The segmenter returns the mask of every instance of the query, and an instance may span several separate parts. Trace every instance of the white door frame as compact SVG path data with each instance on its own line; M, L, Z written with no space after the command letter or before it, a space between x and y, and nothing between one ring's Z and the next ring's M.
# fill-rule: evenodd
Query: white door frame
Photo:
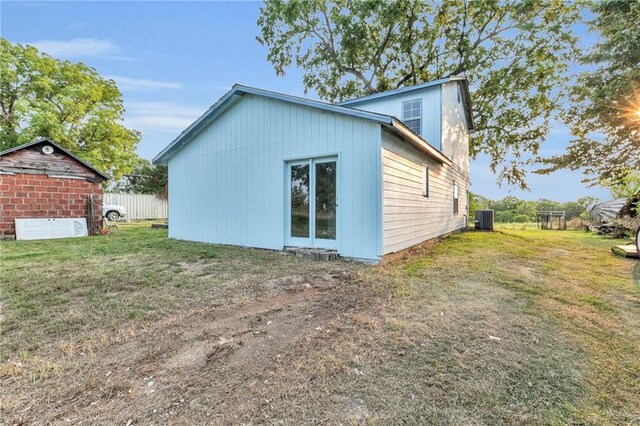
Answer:
M311 247L312 245L311 222L313 193L312 192L312 169L310 159L300 160L290 161L285 163L285 201L285 246L304 247ZM309 233L307 238L301 237L295 237L291 236L291 228L292 224L291 219L291 167L299 165L307 165L309 172L309 227L308 231Z
M340 163L338 154L331 154L300 159L285 160L285 246L320 248L338 250L339 242L339 227L340 217L339 210L340 198ZM334 240L315 238L316 205L316 182L315 163L336 162L336 239ZM309 238L291 237L291 167L297 165L309 165Z

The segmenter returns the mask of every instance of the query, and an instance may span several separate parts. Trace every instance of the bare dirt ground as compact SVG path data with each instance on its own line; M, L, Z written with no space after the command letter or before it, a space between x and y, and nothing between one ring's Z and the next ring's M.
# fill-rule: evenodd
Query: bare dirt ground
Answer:
M175 423L185 424L253 422L266 420L254 417L257 406L269 405L269 400L258 395L269 394L269 383L276 371L284 365L292 366L297 362L304 362L305 355L318 341L328 338L363 307L369 312L375 303L370 287L352 281L353 275L341 268L332 270L330 263L325 274L313 276L298 274L270 280L260 284L270 295L243 301L234 305L197 307L116 336L104 336L92 345L90 352L74 352L57 365L57 377L45 380L55 382L55 386L40 386L20 380L5 384L10 392L21 397L3 401L5 405L11 403L17 415L9 423L45 424L58 422L92 424L97 423L122 424ZM256 284L250 279L250 284L237 279L234 284L237 289ZM202 265L183 263L186 272L196 270ZM358 412L357 402L346 402L357 405L345 409ZM259 387L261 392L251 392Z

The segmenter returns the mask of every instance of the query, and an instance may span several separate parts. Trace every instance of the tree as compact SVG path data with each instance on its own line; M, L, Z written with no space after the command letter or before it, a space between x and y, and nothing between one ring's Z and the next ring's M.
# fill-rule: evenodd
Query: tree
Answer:
M121 124L124 110L121 94L114 81L102 78L96 70L83 64L58 60L40 52L34 47L11 43L0 37L0 149L2 150L43 137L50 138L102 171L111 175L116 179L132 170L138 158L134 150L140 138L139 132L128 129Z
M532 201L519 200L514 211L515 214L521 217L524 216L530 219L524 222L531 221L535 218L537 211L537 206L536 202ZM521 220L516 220L514 221L518 222Z
M166 198L168 191L168 170L166 166L156 166L146 159L140 159L134 168L132 173L125 175L121 181L116 185L114 189L121 192L141 194L149 194L156 195L162 198Z
M586 216L585 212L586 213L588 206L596 203L599 201L597 198L586 196L588 197L582 197L575 201L571 202L566 202L561 205L560 210L565 211L567 219L571 219L577 217Z
M269 48L268 58L280 76L293 64L305 69L303 80L306 89L313 89L323 99L335 101L420 83L452 75L467 74L472 87L475 119L478 130L471 139L471 155L488 154L491 159L491 168L498 176L498 180L526 187L524 163L529 155L535 155L548 132L554 112L559 106L568 63L575 54L575 41L571 26L578 18L579 5L561 0L525 0L517 2L482 1L398 0L394 1L376 0L361 1L341 0L330 2L319 0L275 0L264 3L258 22L262 32L257 41Z
M575 170L584 168L590 178L586 181L602 183L610 187L623 186L627 175L640 170L640 29L640 3L636 0L611 0L593 3L592 7L595 17L590 23L592 29L600 34L600 38L593 48L584 58L582 62L596 68L581 74L572 94L572 105L565 117L575 137L571 142L565 154L544 160L549 166L539 172L547 173L563 168Z
M489 209L490 200L484 197L469 191L469 214L470 220L474 220L475 216L475 212L478 210L485 210Z
M529 201L521 200L513 196L507 196L501 200L493 201L474 194L474 198L480 199L486 207L495 211L495 221L501 223L515 222L522 223L535 221L537 212L548 211L564 211L568 220L578 217L582 215L586 216L587 207L592 204L598 202L598 199L591 197L582 197L575 201L565 202L561 202L545 199L540 199L536 201Z
M507 196L501 200L495 201L491 201L489 205L491 209L498 211L511 211L515 212L517 206L520 201L517 197L513 196Z
M629 198L635 194L640 190L640 171L636 171L626 175L619 180L612 184L607 181L603 182L604 186L609 187L611 191L614 198Z

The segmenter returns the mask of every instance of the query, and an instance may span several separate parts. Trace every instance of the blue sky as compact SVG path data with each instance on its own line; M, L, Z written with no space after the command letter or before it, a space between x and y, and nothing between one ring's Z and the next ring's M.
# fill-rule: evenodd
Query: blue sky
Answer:
M31 44L55 57L83 62L116 81L123 94L126 109L125 124L142 132L142 140L138 148L139 155L150 159L230 88L235 82L296 95L304 94L301 69L291 68L284 77L277 77L266 57L267 51L255 41L260 2L41 2L2 0L0 4L0 34L12 42ZM563 171L547 176L529 175L530 193L505 186L499 187L485 157L480 157L471 164L472 191L493 199L514 195L527 199L547 198L564 201L588 195L604 199L609 198L609 192L601 188L589 188L579 181L584 177L578 172ZM551 155L564 149L570 136L565 126L557 125L543 146L542 155ZM584 35L583 43L590 43L594 38ZM315 93L306 95L315 98Z

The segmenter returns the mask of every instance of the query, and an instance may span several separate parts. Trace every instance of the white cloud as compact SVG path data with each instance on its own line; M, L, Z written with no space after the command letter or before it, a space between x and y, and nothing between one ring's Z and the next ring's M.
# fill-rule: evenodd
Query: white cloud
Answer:
M142 91L153 91L167 89L180 89L183 87L181 83L169 82L145 79L139 79L120 76L108 76L105 78L114 79L121 90Z
M108 57L114 59L130 59L121 56L117 56L121 49L109 40L100 40L88 38L77 38L70 40L42 40L23 43L33 46L42 51L52 56L60 58L93 57Z
M127 127L145 132L163 131L179 133L186 128L201 115L205 112L206 108L176 104L165 102L133 102L125 104L127 110L124 122Z

